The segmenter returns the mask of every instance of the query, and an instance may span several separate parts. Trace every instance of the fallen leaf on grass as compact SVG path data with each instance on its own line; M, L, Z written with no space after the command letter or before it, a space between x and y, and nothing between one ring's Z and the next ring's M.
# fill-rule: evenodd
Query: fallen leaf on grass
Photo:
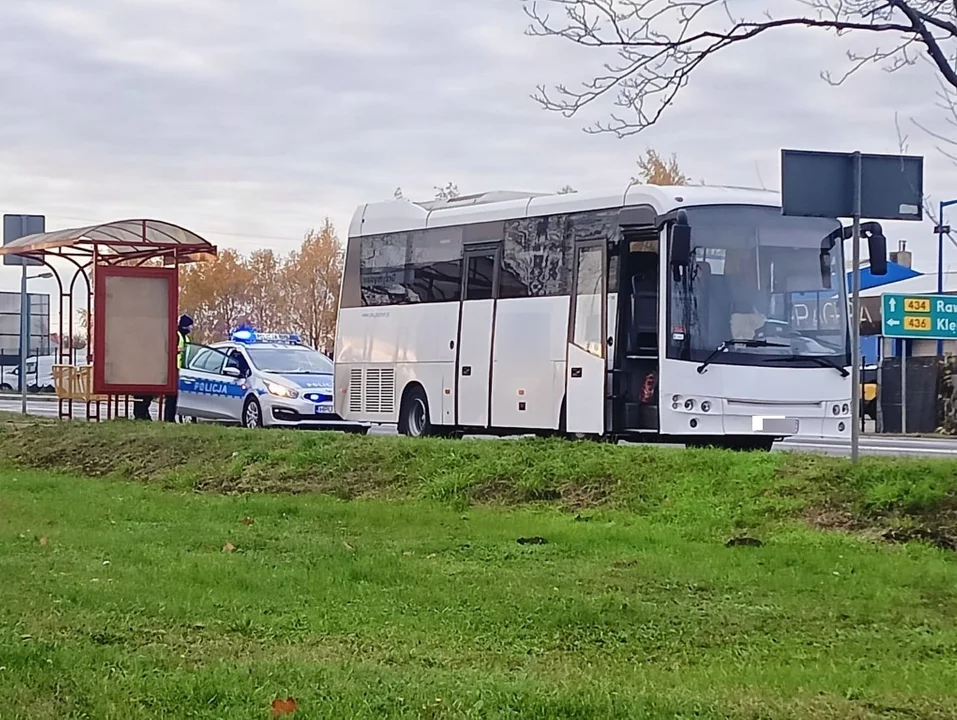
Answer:
M274 718L295 713L297 709L297 704L295 699L291 697L284 699L276 697L271 704L271 713Z
M347 541L343 541L343 545L347 550L352 551L354 550L354 547L350 545Z
M40 538L39 539L39 545L42 546L47 546L49 542L47 537L42 537Z
M254 524L254 520L252 518L248 517L244 517L241 522L243 524L248 526Z
M223 546L222 551L228 553L232 552L236 549L234 545L228 542Z

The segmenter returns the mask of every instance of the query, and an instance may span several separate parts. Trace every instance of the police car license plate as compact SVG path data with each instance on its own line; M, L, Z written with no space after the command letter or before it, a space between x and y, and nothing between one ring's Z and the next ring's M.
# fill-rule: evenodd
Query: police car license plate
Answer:
M324 403L315 405L315 414L330 414L334 412L334 407L333 403Z

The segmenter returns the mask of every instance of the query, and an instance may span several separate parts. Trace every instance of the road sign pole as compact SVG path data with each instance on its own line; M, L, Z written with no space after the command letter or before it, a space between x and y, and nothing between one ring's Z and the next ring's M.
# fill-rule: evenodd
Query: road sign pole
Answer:
M902 343L901 374L901 433L906 435L907 431L907 375L906 371L907 361L907 356L909 341L905 339Z
M883 396L882 392L883 384L883 366L886 355L885 343L887 342L883 336L878 337L878 356L876 378L877 385L876 392L876 396L875 429L877 433L884 433L883 405Z
M941 296L944 292L944 275L945 271L944 260L944 253L945 235L949 234L950 228L944 224L944 212L947 207L957 204L957 200L948 200L939 202L939 210L938 223L935 230L938 236L937 280L937 294ZM943 340L939 339L937 343L937 356L943 356Z
M951 203L943 202L939 202L939 211L937 231L938 237L938 249L937 268L938 272L937 279L937 294L943 294L943 282L944 262L943 264L945 230L944 223L944 209Z
M852 382L851 423L851 461L856 464L859 460L860 424L861 410L860 406L861 390L860 386L861 374L858 359L860 355L860 320L861 316L860 305L860 229L862 198L862 171L861 152L853 152L853 189L854 193L852 223L852 306L851 331Z
M940 201L939 206L938 228L937 226L938 235L937 282L937 295L943 294L943 265L944 243L944 215L945 203ZM943 340L937 340L937 356L943 355Z

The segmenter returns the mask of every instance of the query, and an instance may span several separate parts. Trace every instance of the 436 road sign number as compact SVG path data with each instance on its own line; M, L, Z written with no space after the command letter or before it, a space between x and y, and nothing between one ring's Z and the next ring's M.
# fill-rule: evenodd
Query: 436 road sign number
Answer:
M918 332L929 332L931 329L931 322L930 317L925 315L926 316L905 316L903 320L903 329Z

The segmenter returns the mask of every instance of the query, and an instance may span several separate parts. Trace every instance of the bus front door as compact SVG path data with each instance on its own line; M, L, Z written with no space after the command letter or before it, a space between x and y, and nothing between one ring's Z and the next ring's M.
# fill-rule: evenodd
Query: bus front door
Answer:
M570 313L570 327L566 368L565 420L567 433L603 434L605 429L606 338L606 263L604 242L577 243L575 250L574 279Z
M493 246L477 247L467 247L464 254L464 268L459 330L456 394L456 426L484 428L490 424L490 408L493 332L501 248Z

